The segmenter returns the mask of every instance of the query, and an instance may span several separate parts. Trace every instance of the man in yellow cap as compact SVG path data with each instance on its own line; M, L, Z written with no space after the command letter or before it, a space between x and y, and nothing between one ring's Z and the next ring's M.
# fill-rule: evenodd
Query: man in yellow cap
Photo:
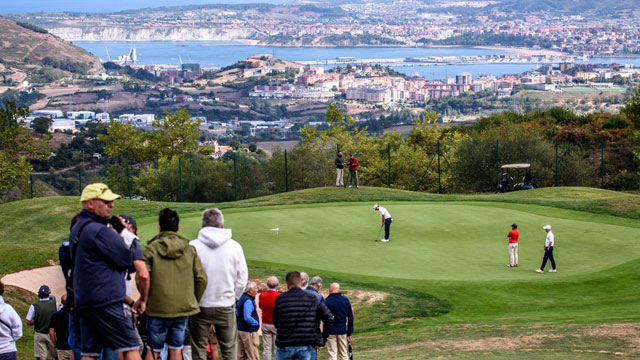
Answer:
M97 359L104 347L123 354L125 360L140 360L139 343L133 324L124 314L122 305L125 298L125 273L132 265L132 256L129 246L135 237L125 222L110 224L109 219L114 203L120 196L112 192L106 184L96 183L85 186L81 198L83 208L80 218L71 230L69 239L72 256L72 270L70 280L72 289L73 301L78 319L82 359ZM134 306L134 311L144 312L146 299L142 297Z

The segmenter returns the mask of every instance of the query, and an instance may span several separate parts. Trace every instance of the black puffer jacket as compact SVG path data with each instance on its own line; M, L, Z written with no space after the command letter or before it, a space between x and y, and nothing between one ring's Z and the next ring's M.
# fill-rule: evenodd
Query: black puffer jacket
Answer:
M334 321L334 317L330 311L325 305L320 303L314 295L296 287L278 296L276 299L273 316L274 324L277 329L276 346L282 348L290 346L323 346ZM320 333L319 322L320 320L324 322L323 327L324 331Z

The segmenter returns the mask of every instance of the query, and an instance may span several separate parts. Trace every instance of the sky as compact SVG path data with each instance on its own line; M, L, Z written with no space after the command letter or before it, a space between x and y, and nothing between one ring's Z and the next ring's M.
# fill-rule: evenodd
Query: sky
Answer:
M64 11L91 12L110 12L148 7L172 6L181 5L204 4L231 3L282 3L286 0L114 0L106 1L84 0L24 0L20 1L6 0L0 0L0 14L21 13L41 11L51 12Z

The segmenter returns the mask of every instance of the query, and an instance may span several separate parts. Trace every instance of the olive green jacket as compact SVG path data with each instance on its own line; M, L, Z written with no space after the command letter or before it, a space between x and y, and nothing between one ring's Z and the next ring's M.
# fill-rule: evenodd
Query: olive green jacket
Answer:
M200 310L198 303L204 292L207 284L207 275L203 268L195 248L189 245L189 240L174 232L165 231L160 233L150 240L144 250L145 263L150 274L150 281L149 299L147 305L147 312L149 316L163 318L173 318L197 314Z

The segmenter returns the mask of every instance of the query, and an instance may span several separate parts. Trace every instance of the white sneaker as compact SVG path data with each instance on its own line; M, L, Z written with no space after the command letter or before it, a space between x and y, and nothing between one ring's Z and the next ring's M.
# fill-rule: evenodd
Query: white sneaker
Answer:
M379 241L383 242L389 242L389 239L384 239L384 238Z
M539 273L544 273L544 271L540 269L537 269L536 272Z
M352 185L349 185L349 188L352 188Z
M549 271L550 273L554 273L557 272L556 269L550 269Z

